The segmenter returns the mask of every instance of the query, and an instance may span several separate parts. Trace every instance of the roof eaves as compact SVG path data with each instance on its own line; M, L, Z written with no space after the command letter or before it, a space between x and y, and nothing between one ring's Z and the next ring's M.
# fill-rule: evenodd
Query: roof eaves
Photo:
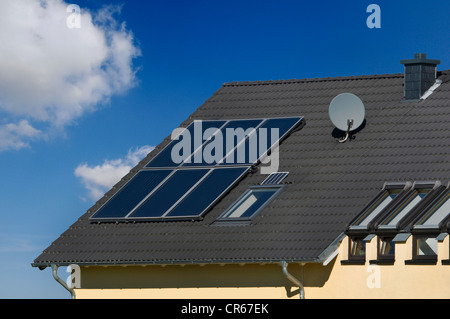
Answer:
M195 265L218 264L270 264L279 263L283 261L290 263L322 263L323 260L316 258L297 259L287 258L282 258L280 259L218 259L196 260L180 260L142 261L100 261L78 262L74 261L56 262L44 262L32 263L30 266L44 269L53 265L61 267L69 266L75 264L79 266L152 266L156 265L160 266L177 265Z
M323 264L332 257L339 248L342 239L346 236L345 233L341 233L317 258L272 258L238 259L225 259L173 260L146 260L124 261L90 261L82 262L74 261L52 262L51 261L45 262L36 262L31 264L32 267L37 267L41 269L55 265L60 267L69 266L75 264L81 266L131 266L139 265L144 266L157 265L161 266L174 265L195 265L218 264L270 264L283 262L294 263L316 263Z

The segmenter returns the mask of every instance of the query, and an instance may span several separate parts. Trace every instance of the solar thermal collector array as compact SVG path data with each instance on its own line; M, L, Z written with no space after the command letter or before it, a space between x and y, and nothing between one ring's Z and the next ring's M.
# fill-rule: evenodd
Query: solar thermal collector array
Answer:
M268 155L271 150L296 128L302 123L303 117L289 117L283 118L232 120L225 120L193 122L176 137L143 168L94 213L90 218L93 222L130 221L182 220L191 219L199 219L238 182L249 172L251 167L258 164L262 158ZM224 142L222 153L217 161L209 161L200 155L218 136L222 138L227 135L227 129L238 130L246 133L232 135L234 139L232 149ZM183 141L191 153L183 154L183 161L179 162L173 160L173 150L186 137L191 139ZM253 144L256 140L257 146L257 155L251 153L256 149ZM201 134L201 139L194 135Z

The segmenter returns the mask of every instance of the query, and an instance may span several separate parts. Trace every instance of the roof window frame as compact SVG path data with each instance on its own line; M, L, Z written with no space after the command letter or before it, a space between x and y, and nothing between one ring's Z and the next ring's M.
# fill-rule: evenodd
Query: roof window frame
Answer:
M418 235L414 235L412 245L412 260L405 260L405 264L408 265L420 264L427 265L433 265L437 264L438 256L438 242L437 235L429 235L422 234ZM436 252L433 254L419 254L419 241L424 239L434 239L436 246Z
M341 260L341 265L364 265L366 262L367 246L367 242L364 236L358 235L354 236L348 236L347 259ZM363 252L362 254L356 252Z
M347 229L347 233L352 234L366 234L371 233L374 229L374 223L376 223L380 216L386 211L390 211L393 206L395 205L397 200L406 196L413 185L411 182L386 182L380 192L375 196L373 200L369 202L359 214L348 224ZM385 199L389 194L394 192L398 192L397 196L389 203L379 212L373 217L369 220L366 226L355 225L355 223L360 223L366 219L378 206L381 202L380 201Z
M416 182L407 190L401 196L397 196L390 207L386 209L376 217L371 225L371 230L378 235L383 234L395 234L401 231L411 231L412 222L429 204L445 190L445 187L441 185L441 181L419 181L421 182ZM393 225L383 225L389 218L391 221L397 217L412 201L422 190L428 190L425 196L416 204L402 217Z
M221 223L231 223L235 222L238 223L247 222L251 222L263 210L278 197L281 192L285 189L286 185L284 184L267 184L265 185L254 185L247 188L244 193L239 196L237 200L236 200L217 218L216 222ZM263 190L265 189L276 189L274 193L248 217L228 217L228 216L232 210L236 209L242 202L252 191L257 190Z
M411 231L416 234L425 233L442 233L449 232L450 220L450 213L447 214L447 216L443 217L440 222L436 225L418 225L418 223L425 222L430 218L446 203L450 200L450 182L446 188L441 191L438 196L437 196L430 202L428 204L411 222Z
M370 265L371 264L388 265L393 265L395 262L395 254L396 254L395 250L396 244L395 237L391 235L389 236L377 236L377 259L375 260L369 260ZM383 250L386 246L389 242L390 248L390 252L392 251L392 253L385 253L384 254Z

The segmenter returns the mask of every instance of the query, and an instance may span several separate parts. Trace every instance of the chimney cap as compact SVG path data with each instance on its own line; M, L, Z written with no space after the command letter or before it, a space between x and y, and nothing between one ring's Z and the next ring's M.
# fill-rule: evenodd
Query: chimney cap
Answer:
M416 53L414 59L402 60L399 62L402 64L408 65L415 64L430 64L437 65L441 63L441 60L427 59L427 55L424 53Z

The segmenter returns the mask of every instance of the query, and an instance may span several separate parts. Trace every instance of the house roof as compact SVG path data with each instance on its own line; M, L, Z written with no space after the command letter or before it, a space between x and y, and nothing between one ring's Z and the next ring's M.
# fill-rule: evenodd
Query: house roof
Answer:
M450 132L449 128L450 108L450 71L441 71L438 77L444 82L427 100L402 102L404 91L404 74L394 74L312 79L226 83L179 126L186 127L194 120L207 120L298 116L304 117L306 124L303 128L292 133L280 146L280 171L290 172L283 182L286 186L277 198L273 201L247 225L214 223L218 217L252 185L260 184L267 176L257 172L246 176L199 221L172 221L121 223L91 223L89 217L170 142L170 135L101 199L81 217L34 261L33 266L80 264L152 264L305 261L322 261L346 228L347 224L373 199L387 181L394 182L425 180L440 180L444 185L450 179ZM366 107L366 122L364 127L353 135L351 140L345 143L337 142L342 133L335 129L328 116L329 105L334 96L348 91L361 98Z

